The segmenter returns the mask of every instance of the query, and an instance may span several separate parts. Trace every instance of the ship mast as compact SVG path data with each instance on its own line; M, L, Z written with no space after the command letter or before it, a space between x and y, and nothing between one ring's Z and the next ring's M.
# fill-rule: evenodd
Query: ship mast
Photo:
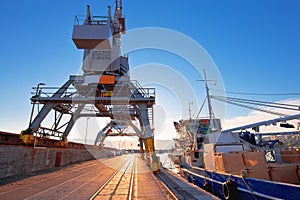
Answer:
M210 121L212 121L212 116L213 118L212 114L211 99L209 93L208 82L206 75L206 72L204 68L204 77L206 92L208 104L208 108Z
M189 101L189 117L190 121L192 118L191 109L191 105L193 105L193 102Z
M206 72L204 68L204 79L206 91L207 98L208 108L209 113L210 125L210 130L215 130L219 129L217 128L215 123L214 116L211 103L211 98L209 92L208 81L210 80L207 80Z

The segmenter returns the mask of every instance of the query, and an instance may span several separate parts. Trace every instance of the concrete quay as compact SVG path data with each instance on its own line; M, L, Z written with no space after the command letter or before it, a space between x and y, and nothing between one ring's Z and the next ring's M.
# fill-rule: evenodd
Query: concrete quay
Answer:
M172 191L151 171L142 158L140 154L128 154L120 156L101 158L71 165L64 167L58 167L37 172L32 172L26 177L14 180L8 177L0 179L0 199L55 199L216 199L211 195L204 192L200 189L189 183L177 175L162 170L161 174L167 174L169 185L176 185L176 191L181 190L192 194L192 196L176 195L177 192ZM85 157L83 153L78 158Z

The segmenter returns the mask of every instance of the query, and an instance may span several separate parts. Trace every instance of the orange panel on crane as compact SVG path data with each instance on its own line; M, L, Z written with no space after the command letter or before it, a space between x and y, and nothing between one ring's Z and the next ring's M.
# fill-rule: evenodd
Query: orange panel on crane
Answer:
M102 84L115 84L115 77L114 76L106 75L102 75L101 77L100 75L99 83Z

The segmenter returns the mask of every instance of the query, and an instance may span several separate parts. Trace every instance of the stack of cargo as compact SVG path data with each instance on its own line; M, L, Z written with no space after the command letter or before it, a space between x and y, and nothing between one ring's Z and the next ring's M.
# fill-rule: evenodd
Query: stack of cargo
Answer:
M290 183L295 184L299 184L300 172L300 164L296 164L300 162L300 149L294 148L283 148L285 149L280 149L280 154L282 163L270 163L268 164L270 171L270 176L271 180L279 182Z
M286 149L281 151L282 160L285 162L289 161L290 163L266 163L264 152L260 151L228 152L230 153L215 153L215 166L217 172L226 173L237 175L241 175L242 170L247 170L247 177L252 178L267 180L286 183L296 184L300 184L300 164L296 164L299 160L298 156L300 155L298 149ZM297 152L297 154L294 153Z
M299 163L300 161L300 149L294 148L283 148L285 149L280 149L280 153L282 162L293 163Z
M297 173L297 165L290 163L292 164L288 164L282 163L281 164L275 163L270 163L269 166L270 172L270 176L271 180L278 182L281 182L295 184L299 184L299 181Z
M245 168L247 172L248 177L253 178L261 179L266 180L270 180L269 171L269 170L266 163L264 155L264 152L254 151L247 151L242 153L243 159L245 164Z
M266 180L270 180L269 171L268 167L265 160L264 153L265 152L248 151L244 151L246 152L238 152L220 153L216 153L215 156L215 161L216 171L220 172L233 174L237 175L241 175L241 171L246 170L247 172L247 176L251 178L254 178Z
M215 161L216 171L219 172L228 173L238 175L240 175L242 170L244 169L244 164L243 160L242 153L238 152L230 152L228 153L216 153L215 156Z

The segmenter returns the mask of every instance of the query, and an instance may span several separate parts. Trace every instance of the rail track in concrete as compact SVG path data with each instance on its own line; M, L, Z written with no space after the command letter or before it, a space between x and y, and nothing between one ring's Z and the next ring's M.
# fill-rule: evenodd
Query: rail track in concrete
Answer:
M134 178L136 171L136 166L135 157L131 157L104 183L90 198L90 200L97 199L126 199L131 200L133 196L133 190Z
M139 171L140 167L145 167L144 163L140 163L142 159L135 156L129 159L98 189L90 198L90 200L99 199L122 199L126 200L139 199L148 199L146 198L155 199L166 199L179 200L173 190L168 187L169 185L165 184L160 178L157 178L158 175L154 175L151 171ZM136 179L140 179L147 183L146 187L138 186L138 180ZM151 191L155 195L148 196ZM146 196L142 193L146 191ZM159 188L159 191L156 189Z
M141 158L139 154L129 154L127 155L118 156L108 159L103 159L90 161L59 169L48 173L40 174L11 183L0 185L0 199L12 199L19 200L23 199L27 200L50 199L130 199L147 199L148 197L152 199L177 199L175 198L170 198L171 191L155 177L150 169L146 166L145 161Z

